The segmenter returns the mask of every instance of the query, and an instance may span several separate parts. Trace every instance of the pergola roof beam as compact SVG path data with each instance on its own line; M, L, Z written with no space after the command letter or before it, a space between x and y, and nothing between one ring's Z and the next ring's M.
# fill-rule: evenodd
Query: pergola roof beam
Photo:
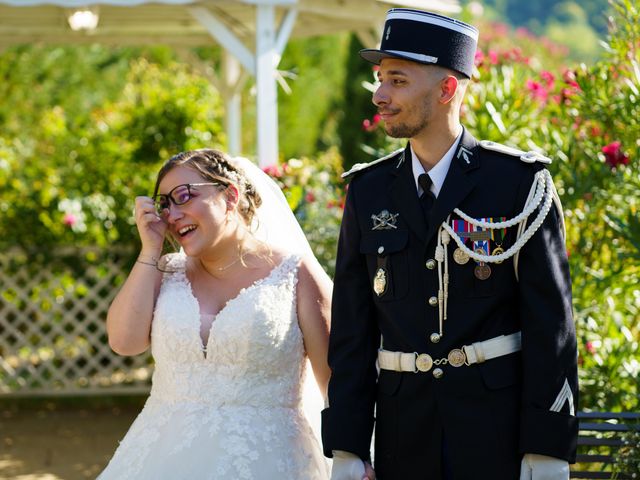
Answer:
M213 38L217 40L222 46L232 54L251 75L256 76L256 69L254 57L252 53L236 36L230 29L211 12L207 8L196 6L188 9L192 16L204 26Z

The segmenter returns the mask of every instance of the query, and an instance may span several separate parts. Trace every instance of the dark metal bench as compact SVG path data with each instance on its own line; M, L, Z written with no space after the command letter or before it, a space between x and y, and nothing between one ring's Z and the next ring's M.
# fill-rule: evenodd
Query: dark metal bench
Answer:
M584 412L578 412L579 430L577 463L572 468L570 479L632 479L630 475L620 474L613 476L613 467L616 460L616 456L623 444L623 438L626 433L640 428L640 413Z

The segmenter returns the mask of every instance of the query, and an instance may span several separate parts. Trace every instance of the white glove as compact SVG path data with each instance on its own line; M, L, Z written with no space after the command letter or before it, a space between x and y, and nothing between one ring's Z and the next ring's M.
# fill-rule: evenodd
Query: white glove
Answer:
M337 450L332 452L333 454L333 460L331 476L331 480L362 480L365 473L365 467L363 462L357 455L345 451Z
M525 454L521 463L521 471L520 480L569 480L569 465L567 461L558 458L536 454Z

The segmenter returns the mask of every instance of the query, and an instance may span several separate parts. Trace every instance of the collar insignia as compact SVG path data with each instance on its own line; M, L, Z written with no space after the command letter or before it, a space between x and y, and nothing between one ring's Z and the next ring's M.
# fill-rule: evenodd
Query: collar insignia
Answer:
M462 157L466 163L466 164L470 164L469 156L473 156L473 153L469 150L464 147L461 147L458 152L457 157L459 160L462 155Z

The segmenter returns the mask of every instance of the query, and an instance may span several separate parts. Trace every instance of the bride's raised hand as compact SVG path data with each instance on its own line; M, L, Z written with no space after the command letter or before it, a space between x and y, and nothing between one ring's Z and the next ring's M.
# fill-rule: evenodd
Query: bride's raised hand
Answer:
M153 199L145 196L138 196L135 200L135 219L142 245L142 251L153 255L156 260L162 249L164 238L168 227L166 221L157 213Z

